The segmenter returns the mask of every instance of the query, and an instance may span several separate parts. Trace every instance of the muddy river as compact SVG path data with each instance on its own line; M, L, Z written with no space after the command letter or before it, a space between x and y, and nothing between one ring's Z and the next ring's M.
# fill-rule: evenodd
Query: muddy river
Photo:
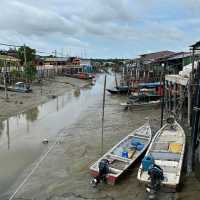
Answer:
M13 199L17 200L58 200L103 199L114 199L141 200L146 199L144 186L138 183L136 179L138 164L127 173L120 181L117 185L113 186L101 184L95 189L90 186L89 166L100 157L101 149L101 125L102 99L104 75L98 75L96 84L87 88L79 90L72 89L65 94L48 102L28 111L12 117L0 123L0 158L1 162L0 173L0 199L3 200L9 199L52 145L57 141L55 146L45 158L34 172L20 188ZM120 106L120 102L126 101L126 96L112 96L106 92L105 120L104 133L104 142L103 151L105 152L129 133L145 123L147 116L150 120L154 133L159 126L159 120L160 110L155 108L131 110L125 111ZM193 179L185 179L186 185L184 191L176 194L164 193L159 194L159 199L198 199L199 187L193 187L193 191L189 193L191 184L195 180ZM114 77L108 74L107 79L107 88L114 86ZM45 144L41 143L44 139L48 139L49 143Z

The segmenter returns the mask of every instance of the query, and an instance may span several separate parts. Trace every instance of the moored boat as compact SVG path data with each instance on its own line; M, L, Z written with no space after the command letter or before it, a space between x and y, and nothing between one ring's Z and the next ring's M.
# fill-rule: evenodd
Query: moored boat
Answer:
M127 86L117 86L113 89L105 89L112 94L127 94L129 91L129 87Z
M69 73L65 73L65 76L75 78L87 80L91 80L96 76L94 74L82 72L78 72L80 73L71 74Z
M150 107L154 106L152 107L159 106L160 104L160 100L155 101L143 102L132 102L120 103L121 106L125 108L133 108L146 107Z
M131 133L123 139L110 150L105 154L96 162L90 167L90 172L93 177L94 177L93 182L93 184L96 184L103 180L104 181L111 184L115 184L115 183L118 179L129 167L133 165L136 160L145 152L149 145L151 141L152 136L151 129L149 123L149 121L142 126Z
M119 94L120 93L119 90L118 90L114 88L115 89L106 89L109 93L114 94Z
M180 182L181 173L183 162L185 147L185 134L183 128L174 120L172 118L168 119L168 123L163 126L156 134L153 139L140 166L137 177L139 181L147 183L150 185L150 193L152 188L155 192L158 186L165 186L174 190L175 191ZM158 180L151 180L156 179Z
M13 86L9 87L7 87L7 90L13 92L27 93L32 92L32 90L30 86L30 84L27 84L23 82L18 82L14 85L16 86L11 87ZM5 90L5 86L4 85L0 85L0 89L1 89Z

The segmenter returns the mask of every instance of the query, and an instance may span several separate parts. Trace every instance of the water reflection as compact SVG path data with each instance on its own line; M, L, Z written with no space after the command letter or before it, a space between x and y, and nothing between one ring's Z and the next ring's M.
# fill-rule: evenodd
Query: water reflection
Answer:
M26 120L30 122L33 122L37 120L39 114L39 110L38 107L35 107L31 109L24 113L25 115Z
M8 144L8 151L10 148L10 132L9 123L9 119L7 119L6 122L6 132Z
M28 166L34 162L39 157L46 147L41 143L45 137L53 141L59 132L64 128L66 130L72 126L74 126L80 117L87 116L87 113L91 106L95 106L101 102L102 93L103 91L102 87L104 79L104 76L100 76L97 80L96 84L92 87L85 88L74 92L74 90L70 90L64 94L43 104L31 109L16 116L10 117L8 121L0 122L0 132L1 136L0 141L0 159L4 161L0 168L0 199L3 191L6 191L7 187L13 183L21 172Z
M0 137L1 137L4 129L4 125L3 121L0 121Z
M74 91L74 95L75 97L79 97L80 95L80 88L76 88Z
M59 110L59 98L57 96L56 101L56 109L58 113Z

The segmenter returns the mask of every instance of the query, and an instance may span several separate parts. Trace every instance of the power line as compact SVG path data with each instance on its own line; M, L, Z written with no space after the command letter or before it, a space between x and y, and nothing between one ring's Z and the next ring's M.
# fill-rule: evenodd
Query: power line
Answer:
M39 50L35 49L37 53L48 54L55 54L55 51L56 51L56 54L58 54L62 56L63 56L63 50L62 48L62 52L57 52L56 50L53 51L47 51ZM27 46L25 44L23 45L19 45L11 44L0 42L0 46L14 47L18 48ZM69 49L70 53L69 54L71 53L71 49Z
M4 43L0 43L0 45L4 46L15 47L22 47L24 45L21 46L9 44Z
M1 47L2 46L12 47L21 48L19 47L23 47L26 45L20 45L22 46L13 44L4 43L0 42ZM48 51L50 52L40 50L36 50L37 53L44 53L51 54L54 52L52 51Z

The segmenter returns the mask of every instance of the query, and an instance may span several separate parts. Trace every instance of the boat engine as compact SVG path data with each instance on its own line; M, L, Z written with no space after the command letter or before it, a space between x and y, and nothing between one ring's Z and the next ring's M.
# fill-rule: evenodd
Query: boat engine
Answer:
M95 177L91 182L91 183L94 187L98 185L101 181L106 182L106 176L109 172L109 161L106 159L102 159L99 163L99 172L98 176Z
M160 189L161 181L164 180L163 169L162 171L161 167L155 164L153 164L148 170L148 174L150 179L150 183L147 186L146 190L149 194L149 199L154 199L155 197L156 192Z

